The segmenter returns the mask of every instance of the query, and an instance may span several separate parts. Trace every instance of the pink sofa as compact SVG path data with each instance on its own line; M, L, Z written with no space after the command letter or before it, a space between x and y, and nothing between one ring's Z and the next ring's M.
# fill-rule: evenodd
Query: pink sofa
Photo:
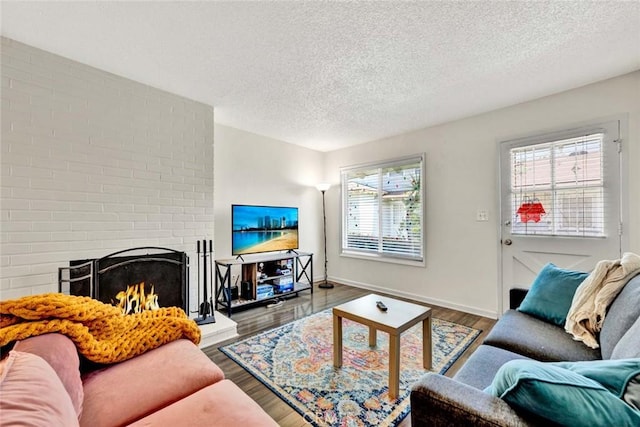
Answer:
M183 339L172 342L128 360L87 372L81 372L79 355L73 342L64 335L53 333L30 338L16 343L12 351L0 363L0 425L73 425L99 427L128 425L139 426L188 426L197 425L220 426L278 426L261 407L233 383L225 378L221 369L190 341Z

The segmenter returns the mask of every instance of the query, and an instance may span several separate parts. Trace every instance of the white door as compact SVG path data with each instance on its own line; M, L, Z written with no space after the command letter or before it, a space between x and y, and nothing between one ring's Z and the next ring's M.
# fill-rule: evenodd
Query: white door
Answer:
M620 208L620 121L612 121L545 135L504 142L500 145L501 197L501 291L502 313L509 308L509 290L513 288L529 288L536 275L546 263L551 262L562 268L590 271L600 259L618 259L621 255L622 226Z

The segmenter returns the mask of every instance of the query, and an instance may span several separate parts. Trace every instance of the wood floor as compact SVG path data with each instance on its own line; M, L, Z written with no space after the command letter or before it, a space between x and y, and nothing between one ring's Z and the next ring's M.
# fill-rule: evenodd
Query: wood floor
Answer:
M255 400L281 427L300 427L310 425L296 411L245 370L217 349L218 347L279 326L370 293L371 291L339 284L335 284L335 288L326 290L314 287L314 293L302 292L296 297L287 300L282 304L274 308L258 307L234 313L232 317L238 324L239 337L205 348L205 352L223 371L226 377L235 383ZM482 333L447 372L446 376L452 376L480 344L494 324L496 320L431 305L433 317L458 323L482 330ZM406 427L412 425L408 415L399 426Z

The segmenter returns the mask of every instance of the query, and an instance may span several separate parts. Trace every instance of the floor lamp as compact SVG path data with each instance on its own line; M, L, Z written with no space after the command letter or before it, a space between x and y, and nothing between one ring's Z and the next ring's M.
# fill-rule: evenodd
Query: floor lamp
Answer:
M323 245L324 253L324 273L323 280L318 286L319 288L326 289L330 289L335 286L327 281L327 261L326 226L326 220L325 197L325 193L330 187L330 183L321 183L316 185L316 187L322 194L323 220L323 227L324 247Z

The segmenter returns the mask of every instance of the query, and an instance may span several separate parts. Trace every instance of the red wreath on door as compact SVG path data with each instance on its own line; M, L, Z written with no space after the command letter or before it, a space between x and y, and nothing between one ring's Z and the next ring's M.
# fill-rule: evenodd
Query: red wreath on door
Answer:
M536 223L541 220L541 216L545 214L546 212L543 206L537 198L532 199L534 200L525 199L519 208L518 207L517 213L520 217L520 221L525 223L531 221Z

